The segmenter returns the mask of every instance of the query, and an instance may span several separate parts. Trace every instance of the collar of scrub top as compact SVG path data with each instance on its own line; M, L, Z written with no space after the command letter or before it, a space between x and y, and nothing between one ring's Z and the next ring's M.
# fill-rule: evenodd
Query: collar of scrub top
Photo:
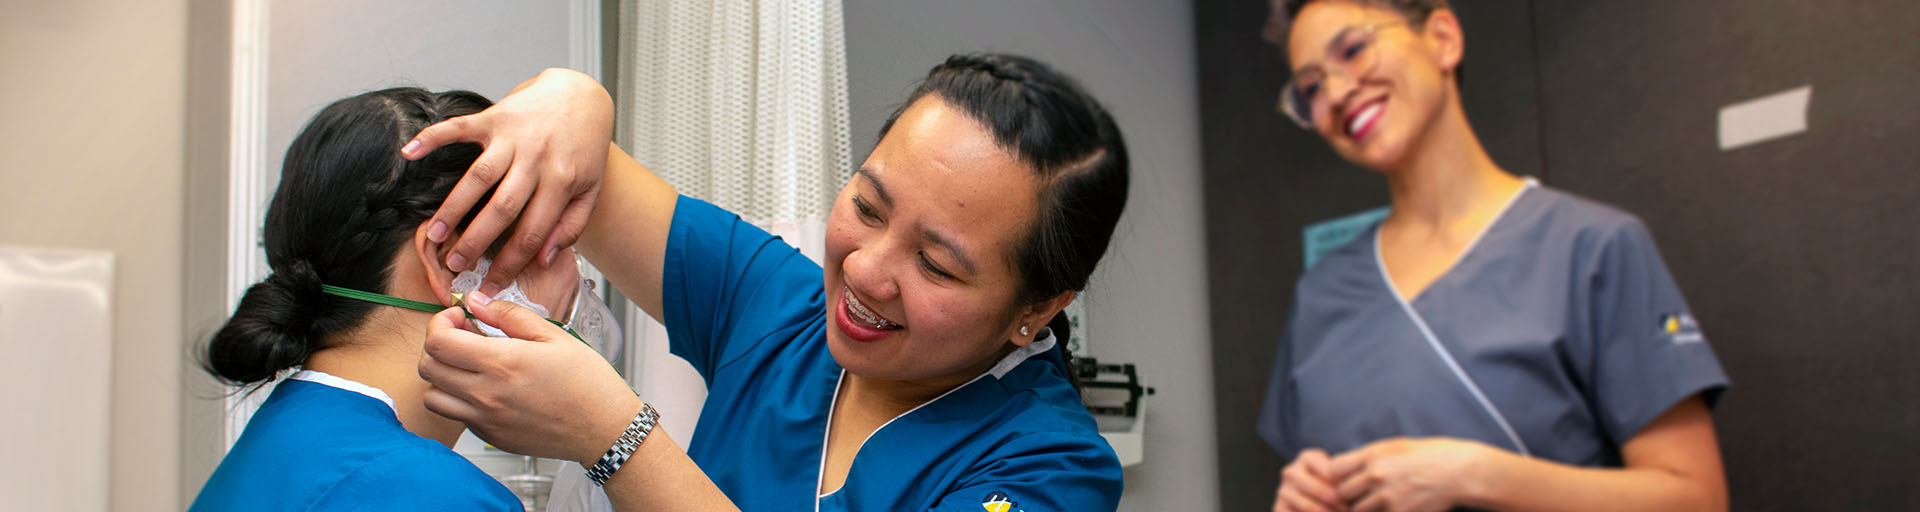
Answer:
M444 310L445 306L359 290L323 284L322 291L327 294L346 298L416 310L431 313L438 313ZM477 319L466 306L462 293L453 293L453 307L460 307L467 319ZM576 331L557 321L547 319L547 321L563 329L578 340L586 342Z

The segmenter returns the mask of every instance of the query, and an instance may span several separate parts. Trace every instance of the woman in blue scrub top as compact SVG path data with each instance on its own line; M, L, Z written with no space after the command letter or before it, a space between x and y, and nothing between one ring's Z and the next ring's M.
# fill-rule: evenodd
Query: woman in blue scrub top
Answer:
M428 411L422 398L429 385L416 374L423 333L432 314L446 308L456 276L440 264L444 256L427 237L426 222L481 152L477 144L452 144L419 161L405 162L399 154L405 136L449 117L478 113L492 102L466 91L432 93L409 87L370 92L335 102L319 112L292 143L263 227L263 248L273 274L247 290L232 315L203 348L204 369L226 383L251 392L290 368L299 370L281 379L201 490L191 508L196 511L345 510L521 510L521 500L450 448L464 429L460 423ZM556 321L574 318L570 303L589 309L594 302L576 267L570 264L532 269L514 280L517 296L553 311ZM558 254L571 264L570 249Z
M1027 57L987 54L955 56L934 68L885 126L875 150L837 197L827 225L825 265L814 263L785 242L709 203L684 196L614 147L602 178L559 166L529 166L516 171L538 183L519 222L550 226L574 191L599 189L578 244L621 290L669 328L671 351L697 368L710 389L694 438L684 444L660 427L640 428L631 420L647 409L618 376L549 327L495 302L473 312L526 342L480 338L458 328L459 315L443 314L430 331L419 373L437 387L427 396L430 409L467 423L481 438L511 451L571 460L594 468L622 435L647 433L604 486L616 509L875 510L1113 510L1122 490L1121 468L1070 383L1061 347L1045 327L1084 286L1109 242L1128 188L1128 156L1116 124L1094 99L1067 77ZM510 96L495 110L430 129L419 136L422 152L449 141L484 140L496 147L516 146L501 134L531 125L534 139L577 127L538 125L539 104L566 104L570 113L608 109L599 86L580 80L573 91ZM516 234L507 248L532 257L544 236ZM454 246L455 259L488 243L472 237ZM496 177L483 168L471 175L485 188ZM507 176L495 198L509 194L516 177ZM450 207L441 218L459 218L464 210ZM553 92L565 89L565 77L554 77Z
M1276 360L1259 429L1289 463L1283 471L1274 510L1439 510L1456 507L1528 510L1715 510L1727 508L1724 477L1709 407L1728 382L1642 224L1631 215L1512 174L1492 162L1465 120L1456 75L1463 56L1463 32L1444 0L1277 0L1268 38L1284 46L1294 72L1279 107L1303 127L1318 132L1343 158L1387 176L1392 213L1357 239L1325 256L1299 280L1288 330Z

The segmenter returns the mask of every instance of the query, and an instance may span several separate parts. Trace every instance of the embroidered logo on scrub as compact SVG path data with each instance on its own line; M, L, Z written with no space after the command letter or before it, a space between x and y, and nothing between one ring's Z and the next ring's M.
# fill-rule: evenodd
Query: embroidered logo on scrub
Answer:
M1672 343L1677 344L1695 343L1704 341L1704 337L1696 320L1688 313L1667 314L1661 318L1659 327L1663 335L1667 336Z
M1009 512L1013 511L1016 505L1006 493L995 491L987 495L984 499L982 504L984 509L988 512Z

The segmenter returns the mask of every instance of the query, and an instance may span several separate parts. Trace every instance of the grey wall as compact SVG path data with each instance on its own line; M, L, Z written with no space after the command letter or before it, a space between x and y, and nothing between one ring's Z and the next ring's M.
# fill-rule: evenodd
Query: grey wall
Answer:
M430 90L467 89L497 100L518 83L548 67L567 67L570 63L569 2L526 2L507 0L466 1L448 0L393 2L374 0L272 2L268 20L267 166L276 175L286 148L312 115L331 102L353 94L392 86L418 86Z
M1743 0L1679 2L1536 2L1547 153L1555 184L1642 215L1734 383L1715 415L1736 510L1920 510L1920 385L1920 314L1920 238L1913 227L1920 223L1920 154L1912 151L1913 137L1920 134L1920 6L1905 0L1822 2ZM1716 108L1805 84L1813 84L1807 134L1723 153L1715 145Z
M1464 98L1468 115L1496 160L1511 171L1539 176L1548 184L1622 207L1647 221L1671 269L1735 384L1715 413L1735 510L1914 509L1920 501L1911 476L1919 472L1920 387L1911 376L1920 358L1920 318L1911 313L1920 284L1913 204L1920 200L1920 157L1898 145L1917 132L1920 103L1910 92L1920 80L1920 8L1902 1L1796 2L1790 0L1669 2L1637 0L1610 2L1455 2L1468 36ZM1270 108L1286 71L1283 58L1258 38L1266 2L1203 0L1197 2L1211 289L1223 510L1252 510L1270 505L1280 462L1253 433L1253 422L1300 264L1300 229L1309 223L1385 203L1382 180L1341 161L1315 135L1294 129ZM1724 105L1809 83L1815 87L1807 134L1724 153L1715 146L1716 112Z
M845 11L854 162L861 162L874 145L879 125L926 71L952 53L988 50L1023 53L1045 60L1080 79L1112 111L1125 133L1133 161L1134 180L1129 204L1112 248L1096 276L1088 297L1089 348L1098 359L1138 363L1144 378L1157 389L1148 422L1145 463L1128 471L1122 510L1215 510L1212 382L1208 378L1208 333L1199 181L1198 122L1191 8L1188 3L1149 0L1028 2L1022 1L846 0Z
M185 369L180 324L183 153L187 56L187 2L183 0L124 2L79 0L55 2L7 2L0 6L0 88L0 222L0 244L115 251L111 361L110 412L110 466L97 469L108 474L111 510L178 510L178 488L173 477L179 460L179 376ZM17 382L0 375L0 393L28 393L47 382ZM3 475L39 469L6 453ZM0 347L13 348L15 343L57 343L61 340L19 340L0 337ZM5 446L37 439L6 439Z

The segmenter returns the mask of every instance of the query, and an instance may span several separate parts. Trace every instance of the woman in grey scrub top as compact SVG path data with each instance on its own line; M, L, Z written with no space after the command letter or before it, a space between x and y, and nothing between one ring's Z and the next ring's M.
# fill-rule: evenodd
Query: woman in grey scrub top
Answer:
M1267 36L1286 50L1294 74L1279 105L1288 116L1320 134L1343 158L1387 176L1393 213L1357 239L1325 256L1299 280L1289 326L1276 359L1259 427L1263 436L1288 462L1276 495L1275 510L1441 510L1458 507L1531 510L1719 510L1727 507L1724 476L1709 408L1728 381L1641 222L1628 213L1514 175L1492 162L1465 119L1455 76L1463 57L1463 32L1443 0L1277 0Z

